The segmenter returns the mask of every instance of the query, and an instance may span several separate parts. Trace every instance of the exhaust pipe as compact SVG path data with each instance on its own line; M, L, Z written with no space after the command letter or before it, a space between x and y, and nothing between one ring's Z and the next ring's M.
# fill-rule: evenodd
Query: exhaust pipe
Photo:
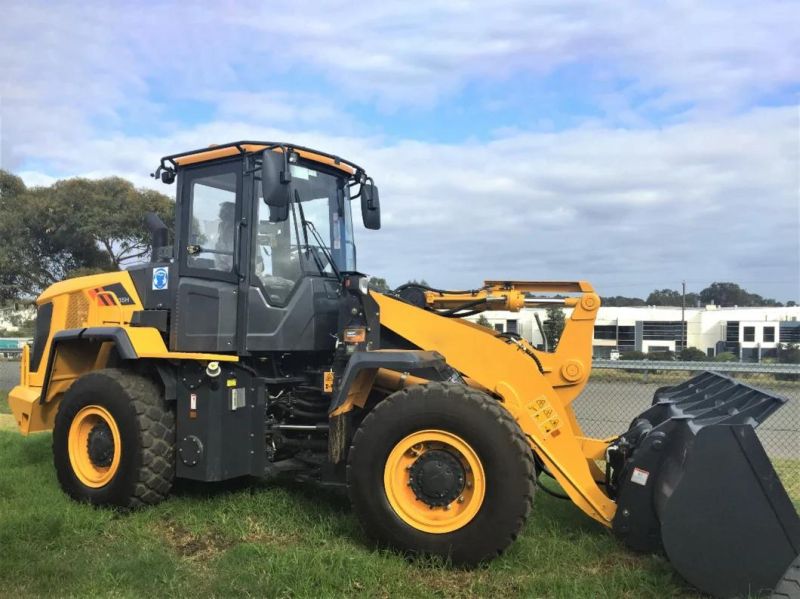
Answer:
M642 551L656 551L662 548L679 574L700 590L718 597L740 597L772 590L788 567L800 553L800 520L754 429L788 400L716 373L706 372L676 386L657 390L651 407L634 420L629 430L608 448L608 490L617 497L617 511L611 528L631 548Z
M155 212L148 212L144 218L145 227L151 232L151 262L159 262L169 260L171 252L168 243L168 234L169 230L160 217Z

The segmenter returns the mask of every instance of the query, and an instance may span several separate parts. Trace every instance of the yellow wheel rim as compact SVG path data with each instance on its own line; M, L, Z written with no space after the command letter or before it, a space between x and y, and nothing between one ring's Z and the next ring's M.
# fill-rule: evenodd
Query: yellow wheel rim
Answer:
M76 414L70 426L68 437L68 451L72 469L79 481L87 487L96 488L102 487L109 483L116 473L119 467L121 450L121 438L116 422L107 409L96 405L90 405L83 408ZM99 462L90 455L90 435L95 431L102 430L105 426L110 432L113 445L110 463L105 459ZM103 429L103 433L107 436L107 432Z
M394 447L386 462L384 472L384 485L387 498L395 513L405 522L416 529L429 533L442 534L458 530L470 522L477 514L484 500L486 485L483 467L476 453L471 446L458 436L442 430L423 430L407 436ZM412 487L412 479L417 462L425 453L434 450L445 451L459 462L463 471L463 483L461 492L447 505L433 507L420 498Z

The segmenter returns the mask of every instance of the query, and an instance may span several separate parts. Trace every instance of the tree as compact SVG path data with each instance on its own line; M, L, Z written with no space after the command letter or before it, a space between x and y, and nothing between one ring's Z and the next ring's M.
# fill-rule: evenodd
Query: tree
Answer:
M705 361L707 358L706 354L701 350L697 348L693 347L687 347L680 351L679 357L681 361Z
M655 290L649 294L646 300L646 305L657 306L667 306L680 307L684 299L680 291L665 288L660 290ZM688 307L696 306L700 298L698 294L689 292L685 296L685 305Z
M778 355L778 362L786 364L800 364L800 344L789 343L787 344L781 344ZM800 375L784 373L780 373L775 375L776 380L796 380L800 379Z
M419 285L423 287L429 287L429 285L425 279L422 279L418 281L416 279L412 279L406 282L407 285Z
M557 347L559 341L565 327L566 321L564 311L558 306L547 307L545 320L543 324L543 328L548 342L549 347L551 350Z
M778 359L779 363L794 364L800 364L800 344L789 343L785 344L782 344L779 351Z
M758 306L781 306L782 304L773 299L763 297L757 294L748 292L735 283L727 282L714 282L708 287L702 290L699 295L701 300L704 304L715 304L719 306L739 306L743 307Z
M136 189L131 183L116 177L99 180L75 179L60 181L51 186L26 190L15 182L13 176L0 170L0 185L4 190L2 200L3 218L0 222L0 300L36 295L53 282L67 278L78 272L85 274L118 269L143 259L150 251L150 235L143 225L144 214L155 211L168 225L173 222L174 204L167 196L151 190Z
M601 297L601 305L608 307L622 307L645 306L646 302L642 298L619 296Z
M369 288L381 293L391 291L391 288L385 278L379 277L369 277Z
M0 205L4 208L20 196L24 194L27 190L26 186L21 178L6 171L0 169Z
M734 362L738 361L738 357L732 352L719 352L713 359L713 361L718 362Z
M476 324L488 328L492 329L492 326L490 322L486 317L484 314L480 314L477 320L476 319Z

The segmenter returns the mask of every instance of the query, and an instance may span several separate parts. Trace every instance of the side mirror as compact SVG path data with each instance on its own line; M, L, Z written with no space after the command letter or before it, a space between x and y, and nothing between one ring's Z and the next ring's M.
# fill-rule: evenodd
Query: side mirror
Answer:
M361 185L360 197L361 195L361 207L363 224L366 228L375 230L380 229L381 225L379 193L378 188L371 182L366 182Z
M281 153L271 150L264 150L262 154L261 182L264 201L270 208L270 222L278 222L285 221L288 217L292 191L291 187L291 176L287 151Z

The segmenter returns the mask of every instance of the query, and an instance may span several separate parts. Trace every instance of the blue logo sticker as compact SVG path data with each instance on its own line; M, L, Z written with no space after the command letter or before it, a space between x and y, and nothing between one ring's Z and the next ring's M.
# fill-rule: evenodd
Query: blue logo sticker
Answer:
M153 269L152 282L152 290L164 290L168 288L168 269L165 267L158 267Z

